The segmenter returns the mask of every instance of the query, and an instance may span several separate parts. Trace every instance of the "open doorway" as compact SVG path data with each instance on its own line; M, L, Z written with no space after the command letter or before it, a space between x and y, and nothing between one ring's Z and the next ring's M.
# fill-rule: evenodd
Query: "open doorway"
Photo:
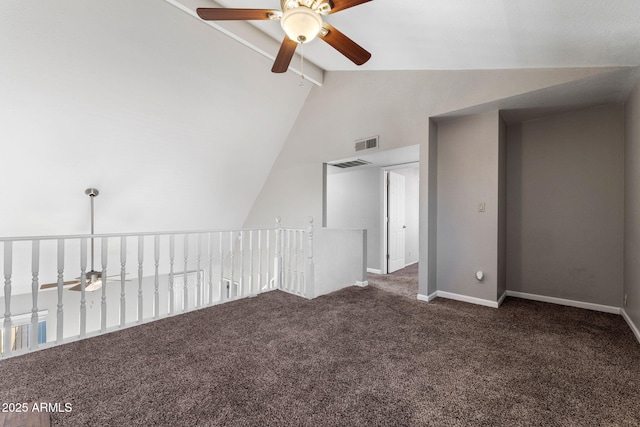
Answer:
M384 275L395 269L400 269L418 260L418 229L419 145L392 150L381 151L356 157L328 162L325 166L323 225L330 228L358 228L367 230L367 272ZM404 197L394 195L395 201L389 204L387 177L390 173L404 181ZM398 222L399 231L390 240L387 222L389 208L400 214L404 212L404 218ZM388 244L393 241L396 256L391 271L388 264Z
M384 238L382 243L383 263L382 274L392 273L418 262L419 232L419 163L415 162L407 164L383 167L383 196L382 210L383 220L381 225Z

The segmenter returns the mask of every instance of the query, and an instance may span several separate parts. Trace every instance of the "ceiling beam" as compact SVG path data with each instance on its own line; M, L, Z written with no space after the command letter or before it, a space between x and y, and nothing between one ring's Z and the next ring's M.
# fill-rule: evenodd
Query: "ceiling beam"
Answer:
M254 26L244 21L204 21L198 17L195 10L199 7L222 7L213 1L193 0L164 0L168 3L174 6L193 17L199 21L213 28L236 41L271 60L273 62L280 47L281 41L275 40ZM304 59L304 79L318 86L322 86L324 70L316 65ZM288 70L302 77L302 59L299 54L295 55ZM263 72L270 72L268 68Z

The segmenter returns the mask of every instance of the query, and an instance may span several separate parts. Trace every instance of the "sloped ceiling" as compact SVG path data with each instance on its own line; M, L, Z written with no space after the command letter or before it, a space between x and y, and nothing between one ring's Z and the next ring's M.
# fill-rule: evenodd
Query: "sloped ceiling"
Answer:
M36 1L4 0L0 17L0 145L0 169L8 179L3 180L0 204L3 214L0 235L78 233L88 231L85 187L100 188L97 232L136 231L187 228L221 228L241 226L286 141L301 123L298 117L312 88L293 72L274 76L269 70L282 37L278 23L264 22L266 34L250 24L238 23L233 31L221 32L188 13L193 7L217 5L210 0L180 0L184 10L176 8L178 0L154 0L91 2L79 0ZM364 80L384 86L372 88L384 92L388 70L440 70L637 65L640 60L640 28L634 19L640 15L640 3L633 0L555 1L462 0L402 1L375 0L326 18L331 23L373 53L372 60L359 69L323 42L306 45L305 60L315 82L321 85L336 69L329 92L341 103L348 97L347 84L358 93L364 83L340 71L382 71L380 76L367 75ZM218 6L278 8L278 0L220 0ZM324 126L322 107L306 114L312 126ZM370 120L354 135L339 135L348 140L377 133L366 130ZM474 104L467 104L429 110L441 114ZM329 159L348 157L339 149ZM411 97L416 88L402 85ZM460 80L460 86L474 83Z
M0 236L34 234L75 234L89 231L88 199L83 190L93 186L102 192L96 201L96 232L115 232L239 227L263 183L312 85L299 86L299 78L291 73L279 76L255 70L271 68L270 61L160 0L115 0L104 2L75 0L3 1L0 17L0 167L3 178L0 187Z
M373 0L367 3L327 16L326 20L373 54L371 60L361 67L357 67L319 39L304 46L304 56L324 70L443 70L621 66L640 65L640 27L637 23L640 12L640 2L633 0L517 0L487 0L479 1L457 0L407 0L403 1ZM188 1L201 7L218 7L280 9L280 0L170 0L175 1ZM254 25L279 42L284 36L278 22L253 21Z

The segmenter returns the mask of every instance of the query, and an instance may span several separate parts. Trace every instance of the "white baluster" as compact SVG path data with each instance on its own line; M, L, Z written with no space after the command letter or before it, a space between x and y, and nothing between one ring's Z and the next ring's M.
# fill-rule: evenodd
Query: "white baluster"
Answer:
M58 293L57 316L57 333L56 344L62 344L63 340L63 291L64 281L63 277L64 267L64 239L58 239L57 252L57 289Z
M313 248L313 236L314 234L313 217L309 217L309 223L307 233L307 262L305 274L303 291L305 296L308 298L314 298L314 271Z
M285 250L287 254L287 267L286 288L288 291L292 291L291 274L292 252L292 245L291 230L286 230L286 235L287 237L286 242L286 246L287 246Z
M12 241L4 241L4 294L5 310L3 326L3 344L4 356L10 356L12 352L11 343L11 298L12 286L11 282L12 272Z
M282 269L282 262L283 264L282 255L282 237L281 218L277 216L276 220L275 241L275 256L274 267L275 289L283 289L282 278L283 278Z
M253 239L253 230L249 230L249 255L250 259L249 276L249 294L252 295L254 294L253 278L254 270L254 262Z
M174 313L174 305L175 301L174 294L174 269L175 247L175 235L171 234L170 237L170 243L169 260L170 264L169 283L169 313L172 314Z
M106 287L107 273L108 251L108 238L104 236L101 240L102 247L101 250L101 263L102 267L101 280L102 285L101 302L101 331L102 333L106 332L107 322L107 308Z
M80 238L80 264L81 268L80 277L80 288L81 292L80 307L80 337L83 338L86 336L86 279L87 257L87 242L86 238Z
M154 239L154 318L157 319L159 318L159 271L160 253L159 249L160 245L160 236L155 234Z
M32 313L31 320L30 341L29 346L30 350L35 350L38 346L38 293L39 287L38 283L39 267L40 240L33 240L32 243Z
M230 275L229 294L229 298L232 299L235 297L233 293L234 281L235 264L234 257L234 240L233 231L231 231L229 235L230 255Z
M299 287L298 290L299 294L305 296L304 289L304 276L305 260L304 241L305 233L302 229L299 233L299 265L298 272L299 270L298 283Z
M198 233L197 237L196 260L197 271L196 274L196 296L195 301L196 307L200 307L202 304L201 296L202 288L201 262L201 254L202 238L202 234Z
M271 230L267 229L266 234L266 240L267 270L265 280L265 289L271 289L271 285L270 281L272 276L272 270L271 272L272 265L271 261L272 257L271 250Z
M220 267L219 280L220 298L220 302L224 302L226 298L226 295L224 281L224 263L223 240L223 234L218 232L219 238L219 261Z
M120 260L121 267L120 276L120 283L121 287L120 300L120 327L124 327L126 323L126 290L125 286L126 274L126 260L127 256L126 251L127 251L126 244L126 237L121 235ZM104 289L106 283L106 277L103 277L103 281L102 284Z
M188 295L188 277L187 273L188 269L188 249L189 235L185 233L184 238L184 263L183 282L184 280L183 287L183 310L184 312L188 311L189 300Z
M213 242L213 233L209 233L208 247L209 265L208 277L208 281L209 287L208 285L209 293L208 303L210 306L213 302L213 259L214 255Z
M138 238L138 317L137 322L142 324L143 318L143 272L144 250L144 236L140 235Z
M293 242L291 249L292 253L293 260L292 271L292 290L294 293L298 293L298 280L297 282L298 274L297 268L298 264L298 244L297 246L298 240L298 230L292 230L293 238L292 236Z
M244 296L244 261L245 257L244 238L244 232L240 231L238 236L239 240L240 262L239 269L240 267L240 275L238 292L238 296L240 297Z
M258 288L258 292L262 292L262 259L263 255L262 246L262 240L263 230L259 229L261 230L258 230L258 274L257 278Z

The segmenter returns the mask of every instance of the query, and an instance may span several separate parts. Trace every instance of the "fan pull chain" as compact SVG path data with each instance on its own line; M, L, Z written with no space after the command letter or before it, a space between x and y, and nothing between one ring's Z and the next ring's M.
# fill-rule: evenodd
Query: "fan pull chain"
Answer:
M301 59L301 68L300 66L301 72L301 80L299 86L302 87L304 86L304 43L301 43L301 49L300 53Z

